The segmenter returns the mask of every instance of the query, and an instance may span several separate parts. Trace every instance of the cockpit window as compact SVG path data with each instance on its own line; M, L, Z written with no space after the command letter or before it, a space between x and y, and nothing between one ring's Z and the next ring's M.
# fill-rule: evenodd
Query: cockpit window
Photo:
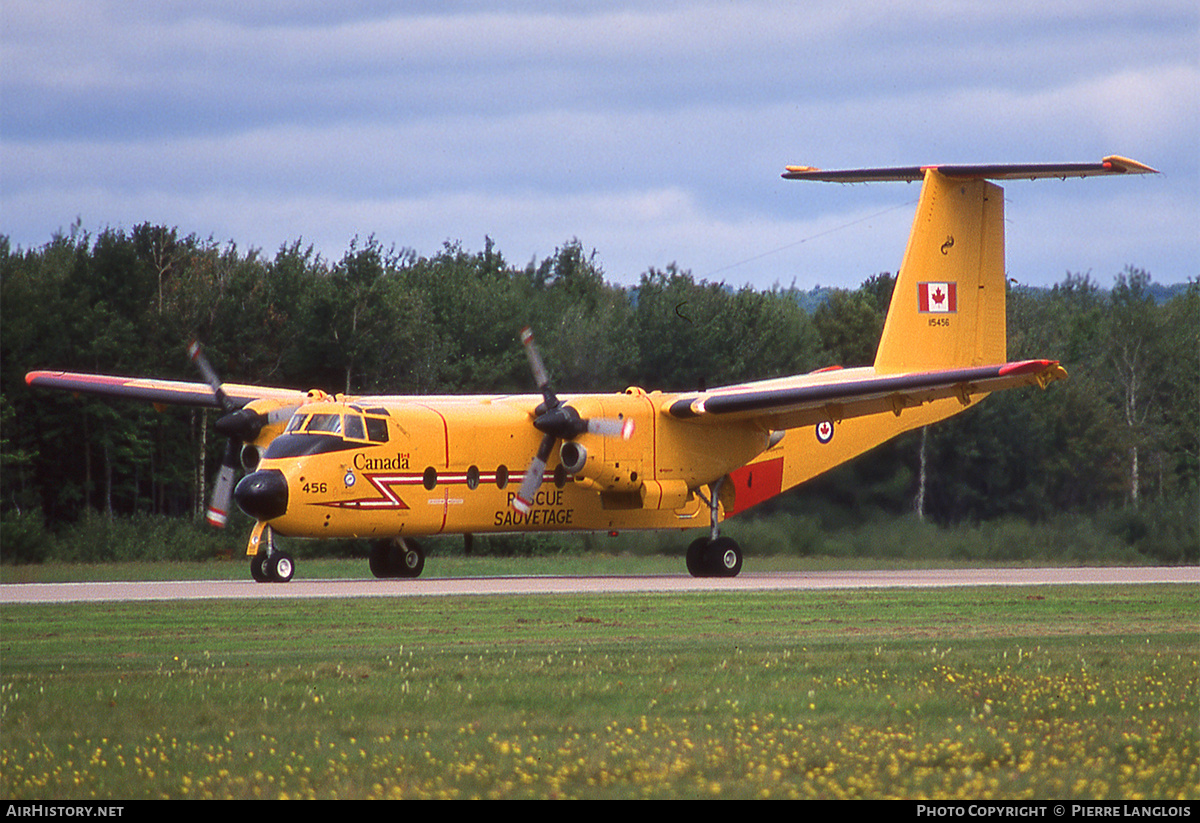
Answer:
M388 432L386 419L380 418L368 417L365 419L368 439L373 442L384 443L388 442Z
M354 414L347 414L344 419L344 431L345 437L352 439L365 440L366 436L363 419L361 416Z
M342 430L342 416L339 414L331 414L320 413L313 414L308 425L305 430L308 432L317 432L333 434L340 434Z
M291 417L283 434L312 433L342 435L347 439L367 441L374 443L388 443L389 437L386 417L366 416L357 408L349 407L358 413L348 413L344 415L332 412L311 414L298 412ZM381 409L377 411L386 414L386 410ZM376 410L366 410L368 414Z

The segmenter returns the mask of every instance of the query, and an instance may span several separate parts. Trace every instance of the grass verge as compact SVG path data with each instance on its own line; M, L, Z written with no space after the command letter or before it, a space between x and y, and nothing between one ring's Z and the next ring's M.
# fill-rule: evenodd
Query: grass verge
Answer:
M1197 798L1198 591L1196 586L1097 586L803 593L494 597L450 599L6 606L0 618L0 793L16 798L371 797L698 797Z

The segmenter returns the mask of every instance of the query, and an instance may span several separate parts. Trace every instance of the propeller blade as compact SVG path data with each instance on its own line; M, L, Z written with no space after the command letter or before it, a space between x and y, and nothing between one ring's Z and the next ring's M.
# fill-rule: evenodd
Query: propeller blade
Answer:
M218 528L224 528L226 524L231 502L238 462L238 444L232 437L228 442L223 460L215 483L212 497L206 513L206 518L209 524Z
M543 439L535 456L526 472L519 492L512 500L512 507L522 514L528 513L532 507L534 498L542 483L548 459L555 443L555 436L547 435Z
M214 395L222 409L227 413L234 411L236 408L224 392L222 388L222 382L203 352L198 341L193 340L189 346L188 351L190 359L194 362L205 380L213 390Z
M619 437L624 440L629 440L634 431L634 422L632 418L624 419L605 419L590 419L586 421L587 427L587 432L607 437Z
M531 327L524 327L521 332L520 337L530 363L538 390L542 392L549 408L557 408L558 402L553 390L549 386L549 376L533 338L533 333Z

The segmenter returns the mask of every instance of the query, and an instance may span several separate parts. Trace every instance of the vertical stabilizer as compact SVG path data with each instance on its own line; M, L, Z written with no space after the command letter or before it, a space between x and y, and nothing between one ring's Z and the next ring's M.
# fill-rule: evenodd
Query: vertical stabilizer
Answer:
M878 374L1002 363L1006 362L1005 267L1003 209L1003 189L983 179L952 179L931 168L926 170L921 195L876 356L875 367Z
M1111 155L1096 163L1004 164L826 170L807 166L787 166L784 179L847 183L924 180L921 196L876 357L875 370L882 374L1006 363L1005 261L1002 189L988 180L1051 179L1157 173L1153 168L1125 157Z

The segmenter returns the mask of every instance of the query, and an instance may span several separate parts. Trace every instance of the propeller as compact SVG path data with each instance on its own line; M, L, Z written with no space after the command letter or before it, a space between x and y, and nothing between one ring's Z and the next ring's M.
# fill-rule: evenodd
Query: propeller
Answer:
M620 437L627 440L633 435L634 424L632 419L585 419L572 407L560 401L550 384L549 376L533 337L532 328L526 327L521 331L520 339L525 349L538 389L543 394L543 401L536 409L533 424L544 436L524 477L520 490L511 503L513 508L523 514L528 512L543 479L547 462L557 440L571 440L585 433L608 437Z
M215 430L227 438L227 443L206 515L207 521L216 528L223 528L226 524L237 472L240 466L239 456L243 445L255 441L265 426L293 413L295 407L276 409L264 414L249 408L239 407L225 393L222 382L196 340L188 348L189 356L211 388L223 415L215 422Z

